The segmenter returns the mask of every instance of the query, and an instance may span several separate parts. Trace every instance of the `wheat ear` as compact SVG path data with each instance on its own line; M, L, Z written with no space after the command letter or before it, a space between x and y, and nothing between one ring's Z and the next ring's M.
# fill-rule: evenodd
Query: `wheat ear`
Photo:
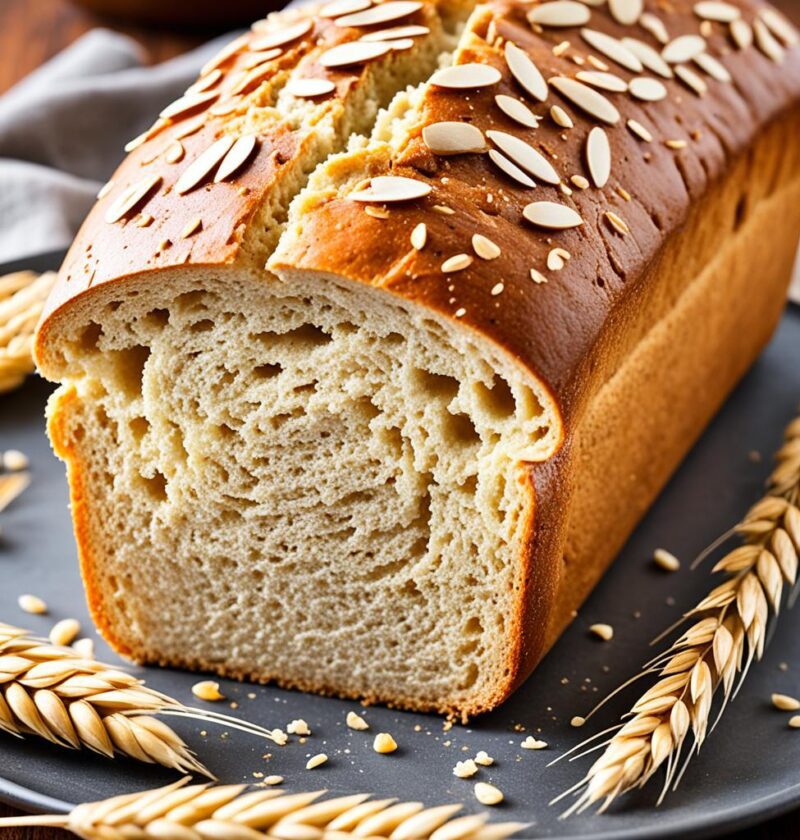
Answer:
M762 658L770 617L778 617L786 586L793 587L797 578L800 543L800 416L786 428L784 443L776 455L777 464L768 480L766 496L752 506L742 521L713 545L712 550L734 535L742 542L718 561L711 571L726 576L696 607L685 614L682 620L693 622L667 650L646 664L636 679L657 674L658 680L641 696L624 718L624 723L588 739L565 755L570 755L611 731L612 737L574 756L572 760L600 748L603 752L580 782L552 802L574 793L576 800L563 816L583 811L597 802L601 812L626 791L644 786L663 764L666 772L659 805L668 791L676 788L689 762L719 720L727 704L738 691L753 661ZM714 696L719 689L721 697L713 724L711 720ZM586 718L607 702L608 696ZM795 591L786 598L792 605Z
M66 828L86 840L137 840L141 838L163 838L167 840L319 840L337 840L345 838L391 838L395 840L503 840L528 825L516 822L487 824L488 814L453 817L463 806L449 805L425 809L420 802L399 802L395 799L370 800L369 794L359 794L318 801L325 791L288 794L272 789L250 790L244 785L188 785L188 777L158 789L80 805L67 815L0 818L0 828L16 826L57 826Z
M21 384L27 375L33 372L32 348L34 331L42 312L45 301L55 281L55 273L49 272L39 275L29 271L22 271L0 277L0 393L12 390Z
M36 735L58 745L75 749L86 748L109 757L117 753L148 763L157 763L184 772L195 772L214 778L178 735L153 714L188 717L225 725L278 741L270 730L213 712L187 707L176 700L150 688L131 675L90 659L83 658L73 649L49 644L30 635L24 630L0 623L0 730L18 737Z

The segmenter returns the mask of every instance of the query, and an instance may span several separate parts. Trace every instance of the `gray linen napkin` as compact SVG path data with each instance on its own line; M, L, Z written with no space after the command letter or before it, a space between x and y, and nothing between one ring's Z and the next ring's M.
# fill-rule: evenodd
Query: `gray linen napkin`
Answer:
M123 145L151 125L159 111L191 85L201 67L231 36L224 36L182 56L153 67L145 67L141 48L130 38L102 29L92 30L0 97L0 263L67 247L95 199L96 193L124 156Z

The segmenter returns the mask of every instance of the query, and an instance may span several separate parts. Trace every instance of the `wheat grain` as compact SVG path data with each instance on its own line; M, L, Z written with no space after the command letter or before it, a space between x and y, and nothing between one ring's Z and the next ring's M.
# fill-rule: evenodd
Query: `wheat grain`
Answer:
M278 790L247 790L245 785L189 785L189 777L159 789L79 805L66 815L13 817L0 820L0 828L16 826L41 826L62 827L87 840L108 840L119 838L196 838L228 840L318 840L324 836L390 838L397 840L502 840L528 826L517 822L487 824L486 813L454 818L461 805L450 805L426 808L419 802L397 802L393 799L370 800L369 795L359 794L319 800L325 791L286 794ZM502 793L491 785L483 785L492 790L493 803L502 800Z
M148 687L131 675L82 656L79 651L36 638L21 629L0 623L0 730L17 737L38 736L60 746L76 749L85 748L109 757L119 753L147 763L156 763L179 770L213 777L172 729L151 715L167 715L192 718L222 724L277 741L271 731L226 716L187 707L178 701Z
M800 549L800 416L787 426L784 443L776 455L776 465L768 480L766 495L749 509L743 520L700 555L697 564L735 534L743 543L727 552L711 569L726 576L680 622L692 622L666 651L652 659L634 679L651 675L659 677L622 718L625 723L592 737L569 752L575 752L610 731L615 734L585 751L603 750L582 781L552 801L558 801L572 792L577 798L563 816L582 811L597 803L601 812L626 791L643 787L663 765L666 771L659 802L678 785L688 764L721 717L729 700L737 693L753 662L762 658L770 617L777 619L786 589L794 587L797 580ZM773 704L779 709L796 709L794 698L773 694ZM714 695L722 695L713 720ZM791 607L796 590L785 599ZM588 717L614 695L616 691L597 706Z

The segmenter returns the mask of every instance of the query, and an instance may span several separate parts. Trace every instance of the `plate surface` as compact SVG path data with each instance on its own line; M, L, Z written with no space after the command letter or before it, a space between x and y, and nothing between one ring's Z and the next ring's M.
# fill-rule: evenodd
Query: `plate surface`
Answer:
M494 819L518 819L534 823L527 836L568 838L701 837L741 828L800 805L800 738L788 734L787 715L769 707L771 692L800 693L800 609L783 614L762 663L754 670L679 788L657 812L653 807L658 785L628 797L603 817L589 814L562 821L547 801L580 778L590 759L546 768L546 763L585 736L613 723L635 696L627 690L583 730L572 730L568 721L632 674L653 653L647 642L696 602L709 585L706 571L689 572L688 560L735 521L760 493L785 423L792 417L800 398L800 309L789 308L775 338L693 450L573 624L534 675L499 711L445 732L441 718L376 708L362 709L372 732L353 732L344 725L345 713L359 704L266 687L221 681L223 693L239 707L232 713L273 728L304 717L314 732L304 745L295 738L283 749L233 731L180 723L176 727L224 782L259 781L254 773L283 775L290 790L327 788L336 793L365 791L435 804L464 801L467 811L477 810L471 783L480 779L495 782L506 794L506 803L495 810ZM77 569L62 465L53 457L44 434L44 406L51 386L32 378L21 391L0 397L0 449L19 448L31 457L33 484L2 516L0 618L44 634L57 619L76 616L92 634ZM175 774L124 760L108 761L90 754L57 749L34 739L22 741L0 735L0 798L27 809L47 810L169 782ZM153 669L135 669L153 686L191 704L194 674ZM469 782L452 776L453 764L484 749L497 760ZM648 558L659 545L687 560L676 575L659 571ZM51 606L48 617L23 614L15 601L22 592L38 594ZM390 757L372 752L372 737L378 731L392 732L401 749ZM586 628L602 620L615 626L614 640L604 644L590 637ZM518 746L527 733L548 741L547 751L524 751ZM325 751L330 762L314 772L303 769L308 756ZM98 658L119 661L98 637ZM42 270L59 262L56 254L34 265ZM765 454L761 463L751 456L752 450Z

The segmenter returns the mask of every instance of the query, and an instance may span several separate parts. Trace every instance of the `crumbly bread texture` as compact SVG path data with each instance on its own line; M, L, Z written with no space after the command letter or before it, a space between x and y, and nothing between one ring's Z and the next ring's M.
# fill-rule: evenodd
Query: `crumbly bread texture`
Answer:
M49 405L50 435L68 468L76 533L89 601L99 628L117 649L133 658L464 716L493 708L523 680L560 633L711 415L766 341L780 313L800 221L800 56L794 31L764 3L713 4L702 14L683 1L624 20L627 5L489 3L471 12L468 4L363 1L269 18L208 66L197 85L136 143L70 251L38 332L36 352L42 373L62 384Z

